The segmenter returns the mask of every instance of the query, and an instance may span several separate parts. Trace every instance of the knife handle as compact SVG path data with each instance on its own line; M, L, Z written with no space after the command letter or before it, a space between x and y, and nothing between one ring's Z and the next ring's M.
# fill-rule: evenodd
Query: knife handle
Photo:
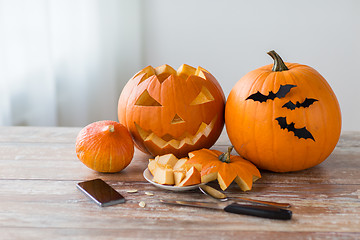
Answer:
M232 203L223 209L227 212L233 213L240 214L255 216L265 218L273 219L290 220L292 216L292 211L275 207L252 205L243 205L236 203Z

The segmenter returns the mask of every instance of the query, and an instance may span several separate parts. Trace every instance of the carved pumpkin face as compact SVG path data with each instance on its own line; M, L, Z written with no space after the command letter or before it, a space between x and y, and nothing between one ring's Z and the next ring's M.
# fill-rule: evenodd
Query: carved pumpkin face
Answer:
M225 116L228 135L237 152L243 157L251 161L260 168L277 172L284 172L301 170L317 165L327 158L333 150L337 143L341 132L341 114L338 102L334 93L324 78L315 70L308 66L291 63L284 64L279 56L274 52L269 52L275 61L274 65L268 65L248 73L234 86L227 100Z
M223 116L225 100L223 92L220 86L214 77L204 69L200 68L196 69L184 64L176 71L168 65L164 65L154 69L150 66L145 68L134 76L127 84L124 88L119 99L118 110L119 122L126 126L132 135L138 148L143 151L155 155L162 155L168 153L172 153L178 157L186 156L188 152L198 149L211 147L215 142L219 136L222 130L224 122Z

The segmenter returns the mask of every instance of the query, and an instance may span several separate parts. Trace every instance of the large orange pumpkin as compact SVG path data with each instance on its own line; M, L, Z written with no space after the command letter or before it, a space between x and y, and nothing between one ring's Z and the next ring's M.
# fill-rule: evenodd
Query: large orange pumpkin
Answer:
M92 123L83 128L79 133L76 140L76 152L79 159L88 167L96 171L103 172L117 172L122 170L129 165L133 157L134 151L134 146L133 141L128 131L124 126L117 122L105 120Z
M296 171L312 167L324 161L331 153L337 144L341 130L341 112L336 96L327 82L318 72L311 67L295 63L284 63L277 53L273 51L268 53L274 60L274 64L265 66L248 73L238 81L231 91L227 101L225 113L226 128L230 140L239 154L243 157L251 161L260 168L278 172Z
M176 71L168 65L164 65L156 68L149 66L140 71L131 78L124 88L120 96L118 106L118 114L119 122L126 126L131 134L137 147L141 150L154 156L172 153L179 158L186 156L188 152L198 149L211 147L218 138L223 128L224 122L223 113L224 115L225 98L222 90L216 79L207 71L201 67L195 68L184 64Z

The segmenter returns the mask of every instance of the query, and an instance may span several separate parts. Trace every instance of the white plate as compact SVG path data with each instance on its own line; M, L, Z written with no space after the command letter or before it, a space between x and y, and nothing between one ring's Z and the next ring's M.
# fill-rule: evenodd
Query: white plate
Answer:
M144 178L149 182L155 186L166 190L175 191L184 191L196 189L200 186L206 184L204 183L193 185L181 187L174 186L168 185L159 184L153 181L152 182L153 177L147 167L143 173Z

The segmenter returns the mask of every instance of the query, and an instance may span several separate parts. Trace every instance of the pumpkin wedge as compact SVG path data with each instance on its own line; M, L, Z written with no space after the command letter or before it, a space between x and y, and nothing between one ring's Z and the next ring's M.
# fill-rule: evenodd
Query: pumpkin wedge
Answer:
M189 153L189 160L185 163L189 167L195 167L201 174L201 181L206 183L217 179L220 186L222 190L227 189L230 184L235 180L235 181L243 191L251 190L253 182L262 177L261 176L259 170L250 162L244 159L239 156L233 155L229 155L234 147L229 147L227 152L223 153L219 151L215 150L203 149L195 151Z
M200 184L201 182L201 176L199 172L195 167L191 167L186 173L185 178L177 185L180 187L182 187L192 185Z

